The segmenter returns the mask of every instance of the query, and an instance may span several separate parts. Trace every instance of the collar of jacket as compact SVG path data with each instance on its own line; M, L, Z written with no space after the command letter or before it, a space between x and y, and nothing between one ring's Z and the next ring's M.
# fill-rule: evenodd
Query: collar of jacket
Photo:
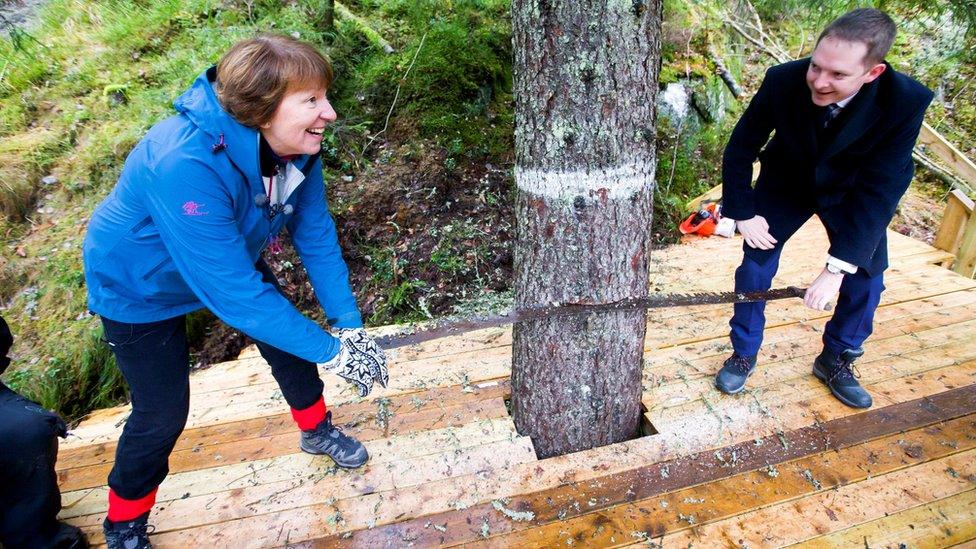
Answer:
M222 108L213 86L216 79L216 66L212 66L196 78L191 87L174 101L174 106L178 112L185 115L195 125L212 139L214 154L227 154L230 160L242 174L249 174L245 177L255 189L264 188L261 178L258 130L241 124ZM307 177L319 154L297 156L292 161Z
M890 75L889 71L893 71L892 67L885 62L886 67L885 72L873 81L863 85L845 108L847 119L836 136L824 152L823 158L827 158L843 150L867 132L882 117L883 111L878 104L878 89L884 79Z
M864 134L881 118L883 110L878 104L878 90L885 80L891 77L892 67L886 62L886 71L873 81L862 86L850 102L844 107L846 120L838 133L827 147L818 151L816 156L819 163L838 153ZM801 131L803 139L810 150L818 150L814 126L811 122L819 109L811 100L810 91L805 79L806 71L810 61L808 57L794 62L802 65L803 71L796 82L798 93L796 93L797 108L793 111L796 127L806 129Z

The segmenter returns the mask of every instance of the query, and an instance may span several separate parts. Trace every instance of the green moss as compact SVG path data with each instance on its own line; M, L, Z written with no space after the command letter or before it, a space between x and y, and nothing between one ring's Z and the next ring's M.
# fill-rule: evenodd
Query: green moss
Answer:
M422 137L434 137L445 146L458 138L465 149L484 154L510 143L510 116L498 117L498 111L509 111L511 83L510 56L510 33L503 20L489 19L488 14L472 12L450 12L428 23L425 30L410 37L394 55L374 54L360 66L351 83L352 87L360 91L358 98L348 98L341 104L348 112L365 111L374 118L374 131L380 130L387 111L397 96L396 115L406 125L417 125ZM386 9L396 13L396 5Z

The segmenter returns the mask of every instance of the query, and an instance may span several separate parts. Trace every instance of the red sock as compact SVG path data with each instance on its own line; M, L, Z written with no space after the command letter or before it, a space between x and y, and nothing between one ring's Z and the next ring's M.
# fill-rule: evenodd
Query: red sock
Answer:
M112 522L123 522L132 520L150 511L155 502L158 486L148 494L139 499L129 500L120 497L110 488L108 498L109 502L108 511L108 520Z
M311 430L318 426L326 416L326 407L324 401L324 397L320 397L314 404L307 408L299 410L292 408L291 413L293 418L296 422L301 430Z

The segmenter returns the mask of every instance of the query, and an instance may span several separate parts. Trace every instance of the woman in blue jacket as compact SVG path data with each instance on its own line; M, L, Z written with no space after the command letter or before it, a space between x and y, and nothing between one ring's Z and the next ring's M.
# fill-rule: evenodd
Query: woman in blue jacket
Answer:
M363 445L334 427L324 404L317 363L355 384L363 397L371 391L374 380L386 386L387 370L384 354L365 333L326 202L319 153L325 127L337 118L326 96L333 77L330 63L313 46L285 36L264 35L237 43L174 102L178 114L155 125L128 156L116 187L93 213L83 249L90 310L101 316L106 339L130 388L132 410L119 441L114 466L109 476L109 511L104 526L109 547L120 546L129 538L148 545L145 522L160 484L168 471L168 457L185 424L189 407L189 368L184 315L204 306L222 320L252 337L269 365L301 431L301 450L331 456L340 467L359 467L369 458ZM286 227L337 338L301 314L282 294L259 254Z

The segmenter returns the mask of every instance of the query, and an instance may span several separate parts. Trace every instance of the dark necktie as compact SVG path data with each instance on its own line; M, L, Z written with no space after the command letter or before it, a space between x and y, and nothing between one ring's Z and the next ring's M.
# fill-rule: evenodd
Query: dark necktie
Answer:
M823 129L827 129L835 118L839 115L843 108L835 103L831 103L825 107L825 111L823 115Z

